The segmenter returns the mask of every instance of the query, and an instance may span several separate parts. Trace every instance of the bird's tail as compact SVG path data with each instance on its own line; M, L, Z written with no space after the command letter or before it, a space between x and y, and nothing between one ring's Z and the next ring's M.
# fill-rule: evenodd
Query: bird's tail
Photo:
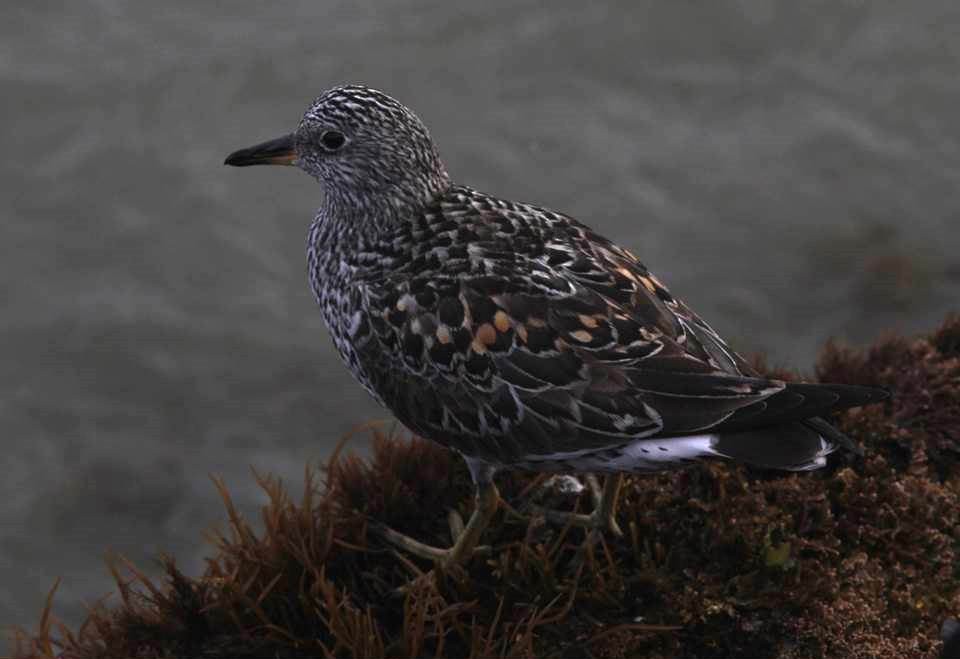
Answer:
M826 456L841 447L862 455L862 450L848 437L822 419L813 418L774 426L718 433L711 447L717 455L758 467L795 471L805 471L817 469L826 465Z
M841 447L859 454L863 452L847 437L821 418L813 418L763 427L689 435L640 439L618 448L598 453L592 452L567 459L563 466L578 471L614 472L646 472L668 470L682 467L707 459L729 459L757 467L793 471L808 471L826 466L826 456ZM539 469L557 468L551 460L527 463L526 468Z

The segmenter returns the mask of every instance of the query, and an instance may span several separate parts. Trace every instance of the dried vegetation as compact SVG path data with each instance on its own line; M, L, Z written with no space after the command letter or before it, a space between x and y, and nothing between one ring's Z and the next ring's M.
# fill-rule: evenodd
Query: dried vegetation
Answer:
M386 546L368 527L374 520L438 545L450 543L445 506L455 506L464 517L472 507L470 479L458 458L428 443L377 433L372 456L336 455L320 471L308 470L303 495L295 502L275 478L256 477L271 501L263 508L263 532L256 532L238 515L223 484L217 482L229 519L229 532L218 536L205 575L184 576L170 557L161 558L167 577L155 584L119 557L110 563L120 597L95 607L78 631L58 626L51 613L52 592L35 632L18 632L14 652L17 657L513 657L937 657L941 623L960 612L960 318L950 318L930 336L912 339L890 337L863 351L828 344L815 373L820 380L886 386L894 395L887 404L845 412L834 420L865 448L865 457L834 454L827 469L800 475L758 471L719 462L664 475L629 478L621 496L619 519L626 536L586 543L583 530L553 528L514 511L544 479L525 474L505 474L497 479L505 501L484 539L494 552L442 575Z

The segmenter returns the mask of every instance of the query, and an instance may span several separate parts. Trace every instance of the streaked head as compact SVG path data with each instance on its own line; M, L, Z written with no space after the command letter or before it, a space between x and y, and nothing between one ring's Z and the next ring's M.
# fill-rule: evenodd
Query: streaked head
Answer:
M362 86L350 85L330 89L315 100L306 112L295 132L233 153L227 157L225 164L240 166L263 164L295 165L318 179L328 193L347 203L423 203L449 186L447 174L426 128L414 113L387 94Z

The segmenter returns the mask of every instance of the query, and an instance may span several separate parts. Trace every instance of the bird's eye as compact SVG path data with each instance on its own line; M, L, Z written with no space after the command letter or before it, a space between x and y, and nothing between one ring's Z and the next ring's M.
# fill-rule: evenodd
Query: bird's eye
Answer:
M346 143L346 138L343 133L336 131L326 131L321 136L320 141L324 148L329 151L335 151L341 148Z

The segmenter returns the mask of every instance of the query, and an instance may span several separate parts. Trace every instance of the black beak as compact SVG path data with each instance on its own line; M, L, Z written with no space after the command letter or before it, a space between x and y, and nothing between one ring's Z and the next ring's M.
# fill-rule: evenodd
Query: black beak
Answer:
M232 153L225 159L224 164L234 166L269 165L294 165L296 161L294 134L289 134L282 137L264 142Z

